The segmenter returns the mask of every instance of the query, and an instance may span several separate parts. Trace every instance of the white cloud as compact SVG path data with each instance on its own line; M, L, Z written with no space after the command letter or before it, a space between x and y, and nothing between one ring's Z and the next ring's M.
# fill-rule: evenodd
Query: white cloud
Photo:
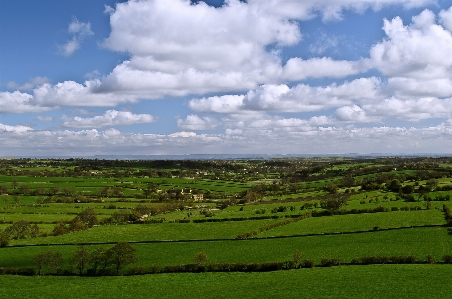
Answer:
M335 61L330 58L316 58L305 60L298 58L290 58L283 69L278 52L268 52L267 46L274 45L284 46L298 43L302 36L295 20L306 20L320 13L325 19L339 18L343 10L362 11L369 8L376 9L390 5L402 5L406 7L418 7L435 1L425 0L372 0L356 1L348 0L300 1L288 0L252 1L244 2L237 0L229 0L220 8L209 6L201 1L195 5L187 0L151 0L147 1L131 1L116 4L115 9L106 6L106 11L110 16L111 34L102 44L109 49L129 53L132 57L116 67L104 80L101 87L101 91L112 91L138 95L148 98L158 98L166 95L177 96L215 92L241 91L255 88L260 84L268 84L279 83L283 80L300 80L326 77L339 78L360 73L369 69L368 61Z
M303 80L309 78L321 78L325 77L336 78L340 78L361 73L367 71L370 67L370 66L367 60L357 61L348 61L342 60L338 61L326 57L321 58L313 58L306 60L299 58L293 58L289 59L284 67L283 73L282 75L285 79L293 81L298 80Z
M0 133L1 153L7 154L13 152L17 155L38 155L47 154L51 146L53 155L78 155L113 154L131 155L136 154L225 153L314 153L323 154L330 153L371 152L394 153L447 153L452 145L452 121L446 121L436 126L420 128L393 127L381 126L360 128L350 127L321 127L305 126L298 120L275 120L260 127L244 129L230 129L226 131L230 134L219 135L197 134L193 132L184 131L168 135L151 134L124 133L114 129L110 129L103 131L93 130L69 131L40 131L25 127L0 125ZM271 128L277 123L281 126Z
M399 5L408 9L418 7L423 7L429 4L433 4L437 2L436 0L350 0L305 0L301 1L297 0L269 0L265 1L255 0L249 0L250 5L259 7L267 13L292 19L307 20L313 18L318 15L321 15L324 21L337 20L341 20L343 17L343 12L346 10L352 10L360 13L368 9L379 10L383 7L393 5Z
M75 117L71 118L66 117L66 121L63 124L64 127L79 128L98 128L116 126L128 125L150 123L157 121L157 118L149 114L134 114L130 112L112 110L108 110L101 116L97 116L90 118Z
M452 98L443 99L431 98L423 98L407 100L404 100L396 98L390 98L378 103L363 105L362 107L366 112L369 115L380 117L393 118L411 121L419 121L424 119L437 118L450 118L452 114Z
M39 77L39 76L29 80L29 81L23 84L19 84L15 82L11 81L7 83L7 87L10 89L23 90L31 90L38 85L49 83L49 79L46 77Z
M41 112L50 110L49 108L43 107L36 105L32 96L26 93L22 93L18 91L13 92L0 92L0 113L28 113Z
M33 99L36 104L45 107L74 106L97 106L102 107L115 106L121 103L130 102L134 102L138 99L134 96L130 96L125 94L104 93L96 92L100 85L100 80L90 80L82 84L72 81L67 81L53 85L48 84L44 84L38 87L33 90Z
M255 90L251 90L245 95L229 95L198 99L191 100L188 105L192 110L199 112L232 113L238 113L248 111L298 112L316 111L353 104L354 101L361 100L374 100L382 97L379 93L381 84L380 80L375 77L357 79L340 85L334 84L324 87L314 87L304 84L300 84L290 88L286 85L264 85Z
M33 129L29 127L20 125L14 126L5 125L0 123L0 135L5 133L9 133L20 134L25 132L32 131Z
M91 30L91 25L89 22L85 23L78 21L78 19L73 17L73 21L69 24L68 28L68 32L75 35L80 39L82 39L86 37L91 36L95 33Z
M243 104L243 100L244 96L242 95L226 95L224 96L216 96L205 98L197 99L193 99L189 101L188 105L191 110L198 112L204 112L227 113L237 113L240 109Z
M93 35L94 34L91 29L91 25L89 22L85 23L78 21L78 19L74 17L72 21L68 26L68 33L72 35L72 39L61 45L58 45L59 53L62 55L67 57L70 56L81 47L81 43L85 38Z
M178 127L185 130L209 130L213 129L219 125L219 123L216 119L209 117L201 117L191 114L193 115L188 115L185 120L179 119L177 122Z
M167 135L172 138L186 138L195 137L197 134L193 132L187 132L184 131L175 133Z
M383 29L387 35L387 39L375 45L371 50L371 58L373 65L387 76L392 77L414 78L421 80L451 78L450 69L452 65L452 34L441 26L435 23L436 16L429 10L425 10L419 15L414 17L411 24L405 26L399 16L390 21L385 19Z
M48 117L38 116L33 119L43 122L52 122L53 120L53 118L52 117Z
M68 41L64 44L60 45L58 45L59 53L62 55L67 57L72 55L74 52L80 48L80 43L78 39L74 37L72 39Z
M317 55L323 54L327 49L332 48L337 48L339 44L339 37L335 35L329 35L324 32L320 32L320 34L317 38L315 42L309 45L309 49L311 53L313 53Z
M452 7L451 7L447 10L442 10L439 15L440 19L440 23L448 30L452 32Z
M225 134L228 135L240 135L244 132L242 130L238 129L231 129L227 128L225 131Z
M291 45L300 41L301 35L297 24L286 19L264 14L257 8L237 0L228 1L220 8L215 8L202 2L194 5L184 0L154 0L150 1L131 1L117 4L114 12L109 9L112 30L110 36L102 44L111 50L131 53L131 58L118 66L106 77L102 87L106 90L122 90L130 92L138 90L152 98L167 95L185 95L191 93L240 90L254 88L259 83L276 80L281 70L280 56L266 50L266 46L274 44L281 45Z
M368 117L365 110L364 110L360 107L356 105L352 105L354 106L348 106L342 107L337 109L334 115L339 121L354 122L354 123L361 122L374 122L380 120L377 118L372 118Z

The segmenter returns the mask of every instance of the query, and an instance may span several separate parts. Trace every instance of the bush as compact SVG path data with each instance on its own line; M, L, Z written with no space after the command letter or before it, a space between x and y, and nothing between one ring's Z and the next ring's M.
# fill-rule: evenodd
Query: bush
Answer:
M452 255L444 255L442 258L442 259L444 262L444 263L448 264L452 264Z
M386 256L370 256L366 257L362 257L360 260L361 264L367 265L374 264L387 264L390 260L390 258Z
M312 260L308 259L307 259L303 261L302 266L304 268L313 268L314 266L314 262Z
M328 258L326 259L322 259L321 262L321 266L324 267L339 266L341 263L340 259L332 258Z
M427 255L426 258L426 262L429 264L434 264L435 262L435 261L432 255Z
M412 264L416 262L417 260L415 256L411 255L409 256L393 256L389 259L395 264Z

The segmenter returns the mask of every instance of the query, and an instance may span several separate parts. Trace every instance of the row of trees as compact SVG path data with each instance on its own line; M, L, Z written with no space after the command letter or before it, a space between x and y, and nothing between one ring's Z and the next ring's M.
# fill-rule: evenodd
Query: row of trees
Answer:
M38 275L45 274L70 274L75 272L80 275L88 274L89 275L102 275L113 274L118 275L123 268L133 263L137 262L136 249L126 242L120 242L110 248L99 247L89 252L84 245L80 245L71 256L68 262L70 267L70 270L63 271L64 261L61 253L56 251L47 251L41 252L34 256L32 261L36 268Z

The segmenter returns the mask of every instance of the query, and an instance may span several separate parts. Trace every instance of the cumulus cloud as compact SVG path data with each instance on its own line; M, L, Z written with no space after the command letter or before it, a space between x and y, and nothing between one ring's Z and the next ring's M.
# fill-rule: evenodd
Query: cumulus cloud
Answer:
M419 7L423 7L429 4L433 4L437 2L436 0L358 0L337 0L333 1L329 0L306 0L302 1L292 0L271 0L265 1L253 0L249 0L250 5L255 5L266 11L267 13L289 18L293 19L306 20L311 19L318 15L322 16L323 21L342 20L344 11L346 10L350 10L361 13L368 9L379 10L383 7L391 5L400 5L408 9Z
M188 105L192 110L199 112L232 113L239 113L242 111L262 111L285 112L300 112L317 111L351 104L356 100L374 100L382 97L379 93L381 81L375 77L358 79L338 85L335 83L325 87L314 87L304 84L300 84L290 88L286 84L278 85L263 85L257 89L251 90L245 95L230 95L220 96L198 99L192 99Z
M40 106L35 104L33 96L26 93L23 93L19 91L13 92L0 92L0 112L5 113L26 113L41 112L50 110L49 108Z
M63 124L64 127L79 128L99 128L117 126L150 123L157 121L157 118L149 114L133 114L133 113L124 111L108 110L101 116L97 116L90 118L75 117L71 118L66 118L66 120Z
M53 118L51 117L38 116L33 119L43 122L52 122L53 120Z
M290 20L263 13L257 8L237 0L228 1L219 9L202 2L194 4L184 0L153 0L151 1L132 1L116 4L114 11L109 10L112 30L110 35L102 44L109 49L129 53L131 58L118 66L106 77L103 86L107 90L117 88L121 90L140 90L154 96L171 95L184 95L190 93L200 93L249 89L269 80L277 80L277 76L281 71L280 58L275 52L267 51L266 47L275 44L281 46L296 44L302 38L297 24Z
M5 133L9 133L20 134L25 132L32 131L33 129L29 127L20 125L15 126L5 125L0 123L0 134Z
M68 26L68 33L72 35L72 39L61 45L58 45L59 53L62 55L67 57L72 55L76 51L80 48L82 42L85 38L93 35L94 34L91 29L91 25L89 22L85 23L81 22L76 18L74 17L72 21Z
M378 120L378 118L372 118L368 117L366 111L364 110L360 107L356 105L352 105L354 106L348 106L342 107L337 109L334 115L339 121L344 121L357 123L362 122L373 122Z
M364 105L362 107L367 113L367 114L379 117L383 117L399 119L410 121L418 121L433 118L450 118L452 114L452 98L443 99L431 98L424 98L405 100L394 98L389 98L377 103Z
M44 84L38 87L33 90L33 99L36 104L45 107L74 106L95 106L102 107L115 106L120 103L131 102L135 102L138 98L126 94L114 93L101 93L96 91L100 85L100 80L89 80L82 84L72 81L66 81L54 85L48 84Z
M23 90L31 90L37 86L42 84L49 83L49 79L46 77L39 77L39 76L29 80L28 82L21 84L19 84L13 81L11 81L7 83L7 87L10 89Z
M282 77L288 80L294 81L297 80L303 80L309 78L340 78L361 73L367 71L370 67L368 60L356 61L334 60L327 57L321 58L313 58L306 60L299 58L292 58L288 60L284 67Z
M418 7L432 2L428 0L409 0L399 1L391 0L337 1L333 4L329 1L295 1L291 0L251 1L244 2L237 0L226 1L222 7L216 8L201 1L194 4L187 0L152 0L148 1L131 1L116 4L115 8L107 7L106 11L110 16L111 34L102 44L108 49L129 53L132 57L119 65L102 81L101 91L120 91L153 98L167 95L178 96L216 92L238 91L255 88L260 84L278 83L282 80L303 80L309 78L331 77L336 78L357 74L370 68L365 61L335 61L330 58L315 58L307 60L292 58L282 68L279 53L266 49L270 45L284 46L297 44L302 37L298 24L293 20L305 20L320 14L325 18L337 18L345 10L362 11L369 8L376 9L389 5L402 5L406 7Z
M215 119L211 117L201 117L191 114L193 115L188 115L185 120L179 119L177 122L179 128L186 130L209 130L213 129L219 125L219 122Z
M389 77L415 78L420 80L450 78L451 74L450 69L452 66L452 34L444 28L435 22L436 16L429 10L425 10L417 16L413 17L411 24L405 26L399 16L391 20L384 20L384 24L383 29L387 36L385 40L375 45L371 50L370 54L373 65L384 74Z
M452 32L452 7L451 7L447 10L442 10L439 15L440 19L440 23L448 30Z
M311 153L325 154L359 152L368 153L377 151L384 153L446 153L452 145L452 121L446 121L438 125L426 128L377 126L360 128L352 127L313 127L305 126L303 130L297 129L272 128L268 125L249 129L230 129L226 131L230 134L197 134L193 132L184 131L167 135L153 134L125 133L115 129L100 131L95 129L76 131L63 130L57 131L45 131L33 130L27 127L0 125L0 141L3 153L13 152L17 155L39 155L47 152L51 143L54 155L73 155L120 154L124 155L143 154L208 153L294 153L298 154ZM298 120L280 120L279 124L298 124ZM29 144L33 144L33 148L31 153Z

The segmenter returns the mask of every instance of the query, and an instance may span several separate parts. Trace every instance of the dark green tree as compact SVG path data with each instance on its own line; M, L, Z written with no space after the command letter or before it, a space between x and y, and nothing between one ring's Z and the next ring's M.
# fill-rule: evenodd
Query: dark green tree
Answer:
M335 196L322 199L320 204L322 208L333 210L339 210L342 206L347 204L348 200L348 198L346 195L342 194L336 194Z
M80 219L82 221L90 228L94 226L94 225L98 225L99 223L97 216L97 214L93 208L87 208L78 214L78 216Z
M82 275L90 259L90 255L83 245L79 245L77 249L72 255L70 261L71 265L75 267L78 271L79 275Z
M116 275L118 275L120 270L127 265L135 263L138 260L135 254L136 249L126 242L119 242L113 247L107 250L106 254L107 254L108 258L112 265L114 265Z

